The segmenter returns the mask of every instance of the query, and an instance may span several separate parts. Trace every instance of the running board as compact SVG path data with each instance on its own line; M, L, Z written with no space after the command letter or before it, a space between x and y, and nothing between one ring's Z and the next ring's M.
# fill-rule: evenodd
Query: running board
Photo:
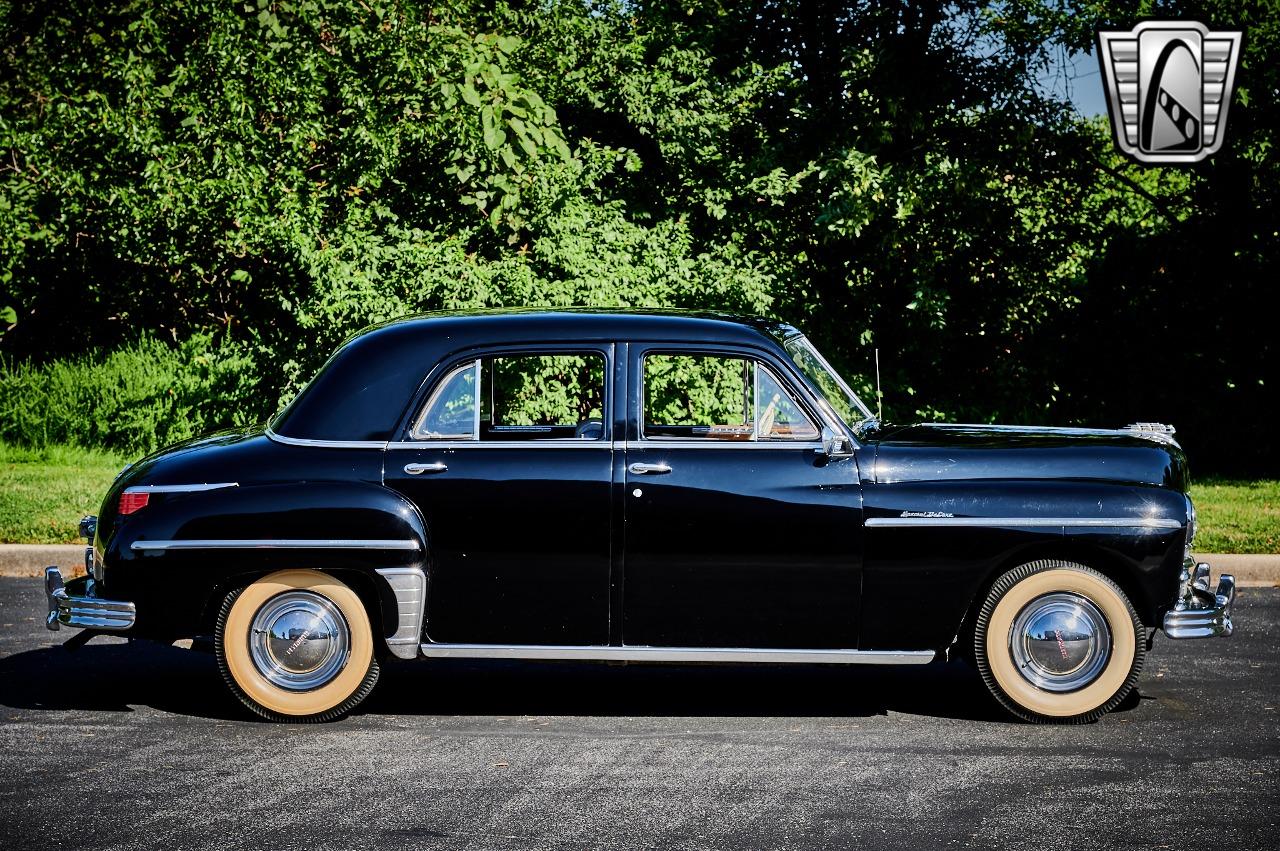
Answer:
M566 646L424 643L419 646L421 655L428 658L572 660L684 663L697 662L790 664L840 664L919 665L933 662L937 655L934 651L894 651L839 649L806 649L616 646Z

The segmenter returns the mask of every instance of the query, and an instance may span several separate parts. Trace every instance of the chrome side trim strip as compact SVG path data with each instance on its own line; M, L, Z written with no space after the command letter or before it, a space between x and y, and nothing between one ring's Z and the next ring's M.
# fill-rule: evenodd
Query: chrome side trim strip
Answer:
M197 492L227 488L238 487L238 482L224 482L218 483L151 485L132 486L127 488L125 492L170 493Z
M611 449L614 445L608 440L597 439L587 440L572 438L557 438L544 440L496 441L454 440L447 439L411 441L394 441L386 444L386 449L436 449L445 450L468 449Z
M130 544L133 551L160 551L206 549L338 549L421 550L420 542L410 539L186 539L182 540L139 540Z
M420 647L421 656L432 658L580 660L607 661L666 662L680 663L693 662L796 664L857 664L912 665L926 664L937 658L934 651L893 651L829 649L721 648L656 647L646 646L568 646L456 644L423 643Z
M873 517L866 520L867 527L1134 527L1171 530L1181 528L1183 524L1178 520L1166 518L1144 518L1122 517L1100 518L1040 517Z
M375 570L387 582L397 602L397 630L385 640L391 653L400 658L407 659L416 658L422 637L422 625L425 612L426 592L426 575L420 567L388 567Z
M697 449L725 449L778 450L796 449L813 451L823 449L823 443L819 441L787 441L783 440L737 441L709 438L688 440L653 440L626 441L621 445L628 450Z
M279 435L269 428L264 432L269 439L283 444L308 447L350 449L385 449L387 441L329 440L296 438Z

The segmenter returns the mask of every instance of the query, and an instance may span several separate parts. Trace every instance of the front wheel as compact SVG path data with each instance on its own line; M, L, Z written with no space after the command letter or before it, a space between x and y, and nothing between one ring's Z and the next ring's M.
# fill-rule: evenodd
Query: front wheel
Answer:
M979 612L974 633L974 655L980 675L994 696L1014 715L1036 723L1087 723L1095 720L1121 703L1137 683L1145 656L1144 626L1129 600L1117 585L1098 571L1069 561L1044 560L1020 566L996 580Z
M234 694L252 711L272 721L323 722L343 716L361 702L375 687L379 674L371 624L363 603L350 587L326 574L311 570L284 570L266 576L244 588L231 592L223 602L215 627L214 646L219 669Z

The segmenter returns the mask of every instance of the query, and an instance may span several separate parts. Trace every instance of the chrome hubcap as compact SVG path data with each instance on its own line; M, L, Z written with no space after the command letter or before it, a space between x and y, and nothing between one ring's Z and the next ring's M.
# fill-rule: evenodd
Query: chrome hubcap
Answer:
M1095 680L1105 667L1110 655L1112 642L1111 632L1103 614L1090 600L1078 594L1061 592L1042 596L1026 605L1014 621L1010 634L1010 650L1014 661L1023 677L1039 688L1054 692L1066 692L1083 688Z
M272 684L289 691L306 691L321 687L337 676L347 663L350 643L349 630L344 617L331 601L315 593L304 591L291 591L276 596L264 604L255 615L250 628L250 654L255 667Z

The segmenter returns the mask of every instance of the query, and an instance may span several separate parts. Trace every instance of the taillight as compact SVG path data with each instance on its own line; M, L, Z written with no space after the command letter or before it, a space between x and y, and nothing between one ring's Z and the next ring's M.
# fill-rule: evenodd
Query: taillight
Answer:
M135 512L146 506L149 501L150 493L146 491L128 490L121 493L119 500L118 511L119 515L127 515Z

